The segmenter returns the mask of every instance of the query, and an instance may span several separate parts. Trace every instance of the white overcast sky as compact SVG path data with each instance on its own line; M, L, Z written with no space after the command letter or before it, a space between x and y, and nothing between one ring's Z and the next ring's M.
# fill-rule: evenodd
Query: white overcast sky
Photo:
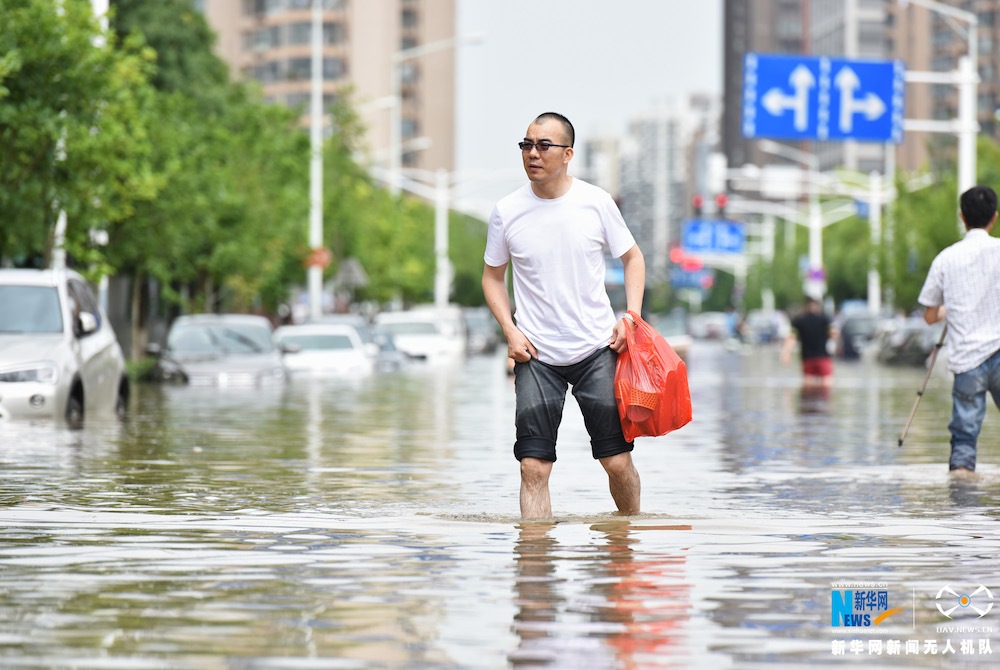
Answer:
M575 125L578 144L593 136L623 133L629 120L693 93L722 94L722 0L457 0L457 35L481 34L481 43L461 46L457 59L456 168L465 175L502 172L496 179L466 181L458 190L460 196L480 209L525 181L516 144L533 118L544 110L564 113Z

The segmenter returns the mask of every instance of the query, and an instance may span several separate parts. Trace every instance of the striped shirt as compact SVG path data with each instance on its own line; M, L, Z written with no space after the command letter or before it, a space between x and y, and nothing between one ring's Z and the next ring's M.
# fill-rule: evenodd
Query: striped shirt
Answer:
M946 342L948 348L949 370L956 374L974 369L1000 349L1000 239L994 238L984 229L973 228L968 231L963 239L941 251L934 260L917 301L926 308L944 306L948 331Z

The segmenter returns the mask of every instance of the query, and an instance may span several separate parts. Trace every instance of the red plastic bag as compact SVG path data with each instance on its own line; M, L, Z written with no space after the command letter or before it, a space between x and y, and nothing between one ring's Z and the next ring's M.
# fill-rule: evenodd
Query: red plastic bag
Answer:
M630 442L641 436L660 436L682 427L692 420L692 407L686 365L661 334L634 312L628 311L635 323L635 328L627 328L627 349L618 355L615 379L615 396L625 438Z

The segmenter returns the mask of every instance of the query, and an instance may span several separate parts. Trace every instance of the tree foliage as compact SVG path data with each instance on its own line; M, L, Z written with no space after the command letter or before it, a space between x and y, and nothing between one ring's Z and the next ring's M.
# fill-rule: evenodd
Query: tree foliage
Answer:
M215 36L190 0L111 0L109 29L103 35L87 0L0 0L0 239L0 263L45 265L59 209L67 211L70 262L91 275L112 274L132 279L132 355L145 345L142 331L150 314L150 279L172 312L276 310L293 288L305 283L309 222L309 139L299 121L301 111L266 102L256 84L235 81L213 50ZM324 273L329 280L347 258L358 258L371 281L356 297L421 303L432 299L435 273L433 208L412 196L391 196L355 160L366 133L350 106L349 92L331 109L333 132L324 145L324 244L332 251L333 263ZM479 280L486 225L452 213L449 240L455 271L456 298L473 305L482 302ZM93 229L107 230L107 246L91 243Z
M155 195L157 182L150 165L152 150L146 115L152 107L154 93L148 84L149 58L134 42L119 42L112 36L97 44L98 28L88 0L65 0L59 5L49 0L0 0L0 141L0 255L38 264L45 263L58 210L63 209L68 215L67 248L78 256L86 255L91 231L130 216L137 200Z

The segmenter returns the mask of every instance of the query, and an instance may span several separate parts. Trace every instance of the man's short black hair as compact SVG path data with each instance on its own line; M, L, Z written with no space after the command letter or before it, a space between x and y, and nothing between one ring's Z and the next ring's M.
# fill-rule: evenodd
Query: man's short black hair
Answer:
M989 225L997 211L998 199L993 189L987 186L977 185L964 192L960 198L960 208L967 227L972 228L983 228Z
M556 112L545 112L536 117L535 123L540 123L547 120L555 120L562 124L567 138L566 142L570 147L574 146L575 140L575 131L573 126L567 117Z

